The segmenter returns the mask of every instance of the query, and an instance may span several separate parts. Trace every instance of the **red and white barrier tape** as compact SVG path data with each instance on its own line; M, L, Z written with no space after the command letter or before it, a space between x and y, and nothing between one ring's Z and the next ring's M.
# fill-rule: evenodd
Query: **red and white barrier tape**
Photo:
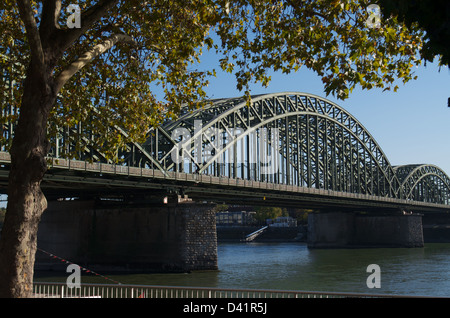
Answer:
M122 284L121 283L103 275L97 273L93 271L83 267L77 264L71 262L58 256L48 252L39 248L36 249L46 254L52 258L55 259L57 259L67 264L73 264L79 266L81 270L82 270L87 273L91 273L92 274L103 278L111 281L118 284Z

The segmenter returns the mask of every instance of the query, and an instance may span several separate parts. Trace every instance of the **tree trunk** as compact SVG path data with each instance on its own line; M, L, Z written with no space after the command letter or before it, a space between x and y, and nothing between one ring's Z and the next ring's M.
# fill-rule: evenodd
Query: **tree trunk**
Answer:
M56 99L50 84L50 77L39 73L32 61L27 72L27 76L25 81L19 119L10 152L11 156L11 164L8 188L8 202L3 229L0 239L0 297L31 297L32 293L35 255L37 247L37 239L38 225L42 214L47 207L47 201L40 187L41 181L47 169L46 158L49 148L46 133L48 114Z

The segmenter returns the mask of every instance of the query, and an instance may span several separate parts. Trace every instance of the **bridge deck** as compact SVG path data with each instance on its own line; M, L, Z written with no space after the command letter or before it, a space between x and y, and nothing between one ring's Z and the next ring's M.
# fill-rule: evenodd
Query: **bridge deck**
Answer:
M193 198L203 200L242 201L246 203L273 204L284 206L307 204L312 207L327 207L334 206L342 208L359 208L413 209L417 211L450 212L450 207L448 205L355 193L344 192L257 181L188 173L174 172L164 173L158 170L101 163L91 163L84 161L64 159L49 158L50 164L42 185L43 189L49 193L58 193L63 197L65 193L73 195L81 191L107 191L111 193L115 191L164 190L179 190ZM0 171L0 191L6 192L8 170L7 168L10 162L10 155L6 152L0 152L0 163L3 167Z

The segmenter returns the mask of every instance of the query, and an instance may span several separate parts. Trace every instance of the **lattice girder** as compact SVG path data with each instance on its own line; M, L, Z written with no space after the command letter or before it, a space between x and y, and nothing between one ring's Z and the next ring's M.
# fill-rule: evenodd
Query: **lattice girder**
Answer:
M443 204L449 204L450 200L450 179L445 172L435 165L423 164L416 164L414 165L406 165L394 167L394 169L398 175L402 183L402 187L406 198L410 200L421 201Z
M161 157L161 166L179 171L205 173L245 179L249 179L342 191L372 194L394 197L401 197L400 183L392 167L381 149L369 132L349 113L334 103L313 95L300 93L284 93L254 96L251 105L247 105L244 99L229 99L215 101L204 110L198 110L184 115L178 121L169 123L161 127L169 135L177 129L186 129L192 138L184 148L184 157L188 160L188 164L174 164L167 153ZM255 146L248 140L264 130L268 131L276 129L279 133L278 152L278 173L262 175L253 157L251 148ZM195 161L197 142L201 138L202 149L212 145L216 152L206 161ZM209 138L205 137L205 132L209 129L222 130L225 142L219 146ZM243 150L240 163L224 160L234 156L238 148ZM195 129L195 122L201 123L202 130ZM233 129L243 131L234 137ZM181 141L170 138L174 146Z

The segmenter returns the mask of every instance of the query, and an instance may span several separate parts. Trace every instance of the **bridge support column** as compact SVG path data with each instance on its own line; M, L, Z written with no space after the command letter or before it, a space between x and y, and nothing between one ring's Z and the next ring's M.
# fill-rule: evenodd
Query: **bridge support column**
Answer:
M217 240L214 205L197 203L190 201L147 206L97 207L93 201L63 201L61 202L50 202L48 210L44 212L38 234L38 248L92 270L142 272L186 272L198 270L217 270ZM38 251L36 258L36 270L65 269L67 265L50 258L47 254Z
M308 216L308 233L307 235L308 247L313 248L339 248L362 247L424 247L422 223L422 215L418 214L404 215L376 215L345 213L313 213Z

